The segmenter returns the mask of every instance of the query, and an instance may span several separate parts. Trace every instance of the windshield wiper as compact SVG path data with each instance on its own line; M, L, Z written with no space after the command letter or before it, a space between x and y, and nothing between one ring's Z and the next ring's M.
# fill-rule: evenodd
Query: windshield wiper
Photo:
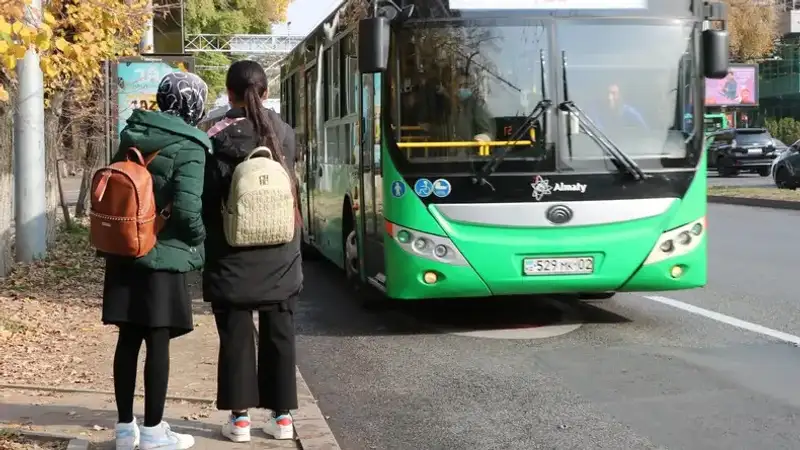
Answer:
M540 68L542 95L542 99L537 103L518 129L507 141L507 145L501 148L499 152L492 156L473 176L472 181L474 184L487 185L494 190L494 188L486 178L493 173L520 140L526 134L526 127L531 126L551 108L554 103L548 98L545 68L545 61L544 50L540 50ZM547 147L548 139L548 128L545 116L543 127L543 136L545 149Z
M562 65L563 87L565 101L561 102L558 106L559 110L575 116L578 120L581 129L607 154L613 158L612 160L619 170L629 173L635 180L640 181L645 179L646 175L635 161L623 151L610 139L606 136L588 115L571 100L569 100L568 90L567 69L566 52L562 50ZM570 158L572 158L572 124L568 116L567 121L567 141Z

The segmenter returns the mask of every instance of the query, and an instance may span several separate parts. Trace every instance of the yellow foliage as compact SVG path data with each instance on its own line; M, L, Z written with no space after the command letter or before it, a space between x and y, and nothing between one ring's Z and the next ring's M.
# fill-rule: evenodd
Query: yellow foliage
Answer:
M32 48L40 53L41 67L44 75L46 96L72 87L77 98L89 95L94 84L102 74L102 61L138 54L138 44L147 21L153 13L148 10L146 0L121 1L117 0L52 0L45 2L45 8L35 24L27 23L24 16L29 1L9 0L0 0L0 103L7 98L7 82L14 82L17 60L23 57L27 49Z
M730 6L728 21L730 40L731 54L736 62L751 62L767 56L771 53L778 35L778 15L775 5L756 2L752 0L722 0Z

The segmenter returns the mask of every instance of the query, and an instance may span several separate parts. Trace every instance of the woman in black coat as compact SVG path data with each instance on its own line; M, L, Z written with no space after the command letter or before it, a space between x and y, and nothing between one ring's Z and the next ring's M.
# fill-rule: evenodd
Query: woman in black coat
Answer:
M293 426L289 410L298 408L295 372L295 343L293 313L303 282L299 224L293 241L282 245L254 247L231 247L226 242L222 224L221 205L229 192L233 170L257 146L267 146L281 159L290 176L294 178L295 145L293 130L275 113L264 108L261 101L267 97L267 75L257 62L245 60L232 64L227 74L226 84L232 107L224 119L210 130L213 149L207 159L203 203L204 222L207 230L206 263L203 275L203 299L212 304L220 340L217 409L233 412L221 431L223 435L234 442L246 442L250 440L249 408L265 408L274 412L264 428L265 432L277 439L293 439ZM258 355L254 340L253 311L258 311Z

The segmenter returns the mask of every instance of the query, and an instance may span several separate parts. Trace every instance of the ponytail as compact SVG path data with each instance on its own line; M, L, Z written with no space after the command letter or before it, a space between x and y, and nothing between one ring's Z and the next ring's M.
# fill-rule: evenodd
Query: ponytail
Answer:
M277 138L272 125L264 109L261 98L263 94L258 92L256 86L250 86L245 90L244 101L244 107L246 116L254 125L255 131L258 137L258 145L268 147L281 163L286 165L284 153L281 144Z
M255 132L258 138L258 145L268 147L278 162L282 164L293 184L297 185L296 177L294 172L286 161L285 154L275 132L274 127L266 112L261 99L263 92L259 93L256 85L251 85L244 91L244 108L246 116L254 125ZM299 201L297 189L296 190L293 185L292 192L295 204L295 220L298 225L302 226L302 218L299 211Z

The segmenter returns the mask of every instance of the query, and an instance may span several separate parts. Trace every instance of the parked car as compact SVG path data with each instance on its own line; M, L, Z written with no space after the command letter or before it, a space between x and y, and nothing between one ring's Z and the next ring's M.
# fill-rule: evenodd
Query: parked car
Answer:
M769 176L772 162L778 154L775 140L765 128L731 128L710 133L707 136L714 139L710 147L707 162L709 168L716 169L721 177L735 176L742 172L753 172L763 176Z
M777 139L773 138L773 140L775 148L775 153L779 155L788 149L788 146L783 142Z
M800 185L800 140L798 140L777 156L774 160L771 167L771 172L775 185L780 189L797 189Z

